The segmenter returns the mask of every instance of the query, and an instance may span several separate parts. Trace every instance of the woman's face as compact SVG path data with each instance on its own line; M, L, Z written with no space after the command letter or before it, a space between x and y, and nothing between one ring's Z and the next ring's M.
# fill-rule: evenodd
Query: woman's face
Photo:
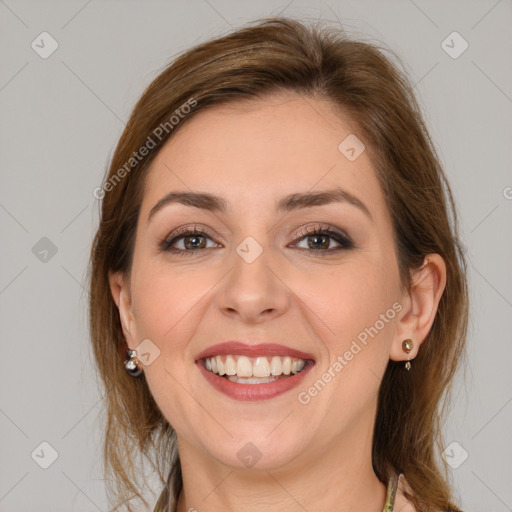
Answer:
M133 349L145 340L140 353L149 387L162 413L177 431L180 449L194 450L208 463L214 460L235 468L256 463L261 469L305 462L342 443L347 447L367 447L372 434L378 389L396 336L401 297L390 215L368 155L343 118L339 119L328 102L291 94L202 111L185 123L157 154L148 175L137 228L131 278L123 284L121 314L129 347ZM302 352L305 370L266 384L234 383L207 370L202 356L211 346L235 340L246 346L278 344L283 348L262 348L252 353L233 346L212 349L224 365L230 353L229 367L242 373L244 368L264 374L283 372L292 350ZM170 201L156 205L171 192L208 194L218 199L192 204L194 200ZM307 200L300 196L328 192L333 195ZM205 233L183 237L183 232L194 228Z

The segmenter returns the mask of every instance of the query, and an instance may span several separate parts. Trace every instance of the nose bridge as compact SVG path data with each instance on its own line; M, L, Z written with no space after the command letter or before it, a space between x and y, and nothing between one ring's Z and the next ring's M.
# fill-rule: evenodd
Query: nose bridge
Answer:
M247 235L235 247L229 262L233 269L228 273L219 305L224 312L236 312L247 321L256 321L260 315L264 315L267 320L270 313L277 315L282 314L286 307L287 296L285 286L276 274L276 258L272 249L273 243L263 224L259 223L259 229L251 229L251 235Z
M251 235L245 236L242 240L235 248L231 263L233 264L232 278L234 282L243 285L243 289L247 294L252 293L264 294L263 288L268 287L271 283L272 248L272 244L262 229L258 231L253 230Z
M273 242L272 237L273 231L268 229L272 220L265 213L261 204L255 205L251 208L247 199L239 217L238 227L235 232L234 245L235 251L233 263L237 265L243 263L247 265L252 265L257 262L256 266L260 270L260 266L269 265L271 262L271 257ZM238 261L237 257L243 261Z

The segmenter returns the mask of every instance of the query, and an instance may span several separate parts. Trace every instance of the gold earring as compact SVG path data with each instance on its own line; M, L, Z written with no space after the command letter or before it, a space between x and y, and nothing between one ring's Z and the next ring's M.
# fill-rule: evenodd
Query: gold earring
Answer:
M414 344L413 340L409 338L409 339L404 340L402 343L402 350L408 354L410 353L414 346ZM411 368L411 363L408 359L404 365L404 367L408 372Z

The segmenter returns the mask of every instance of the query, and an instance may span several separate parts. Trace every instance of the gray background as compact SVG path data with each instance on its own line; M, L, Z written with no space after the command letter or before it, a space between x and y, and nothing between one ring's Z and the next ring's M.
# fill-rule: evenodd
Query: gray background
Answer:
M463 507L468 511L512 511L512 392L511 359L512 297L511 176L512 96L512 3L508 1L334 1L328 2L195 0L188 2L166 1L46 1L0 0L0 170L1 174L0 205L2 261L0 266L1 350L0 393L0 511L107 511L102 477L99 429L103 410L89 348L87 324L87 293L83 288L90 245L98 220L98 203L91 192L99 185L124 123L140 93L174 55L192 45L228 31L256 17L282 13L294 17L340 19L349 33L364 39L382 42L397 52L415 83L428 123L452 184L461 216L461 235L468 252L472 303L467 373L456 381L453 408L445 429L448 452L456 467L450 471ZM44 60L30 45L45 30L58 42L58 49ZM441 43L456 30L470 46L457 59L449 55ZM461 39L447 40L453 51L463 48ZM39 443L48 442L59 455L53 462L52 449ZM47 237L58 251L53 255L49 243Z

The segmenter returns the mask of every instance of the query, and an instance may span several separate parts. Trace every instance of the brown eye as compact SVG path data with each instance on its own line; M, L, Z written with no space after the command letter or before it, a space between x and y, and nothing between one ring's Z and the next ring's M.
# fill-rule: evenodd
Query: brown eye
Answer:
M193 250L203 248L205 248L206 244L205 243L205 237L202 235L190 235L192 236L179 237L184 239L184 245L186 249Z
M353 244L347 236L330 228L325 228L316 227L316 228L307 230L300 233L299 243L306 239L307 247L302 247L312 253L316 253L319 255L325 255L325 254L353 248ZM331 247L332 240L333 241L338 244L338 247Z
M191 255L202 249L205 249L213 247L217 247L217 243L207 248L207 239L211 240L210 235L204 230L196 228L185 231L176 236L170 235L172 236L165 240L160 244L161 251L167 251L181 255Z
M307 237L308 239L308 245L310 249L314 249L318 248L323 249L329 249L330 241L331 237L327 235L323 234L318 234L320 235L311 235Z

